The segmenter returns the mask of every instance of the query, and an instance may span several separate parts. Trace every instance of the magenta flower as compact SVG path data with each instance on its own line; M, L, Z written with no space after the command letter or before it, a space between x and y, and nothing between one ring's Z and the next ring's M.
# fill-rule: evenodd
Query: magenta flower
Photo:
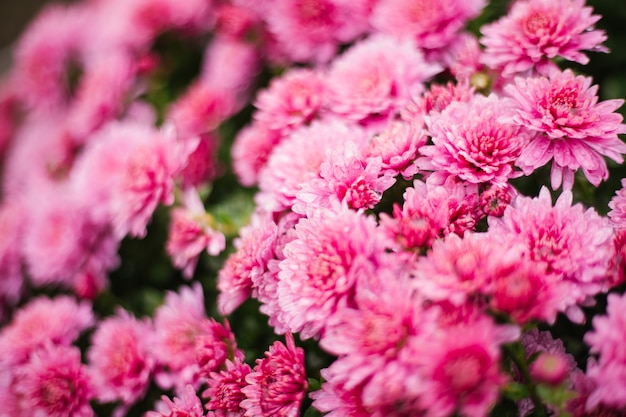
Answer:
M570 69L562 72L556 71L548 77L517 79L504 88L515 104L516 110L515 122L537 133L524 147L517 163L527 175L552 160L551 185L554 190L562 183L565 190L572 188L574 172L580 168L591 183L597 186L601 181L608 179L608 171L603 156L608 157L619 163L623 162L622 154L626 153L626 145L619 139L618 134L626 132L626 126L622 122L623 117L614 111L623 104L623 100L609 100L598 103L597 86L590 87L592 81L589 77L577 76Z
M155 362L153 358L149 353L153 332L152 324L145 320L140 322L124 310L120 309L116 316L107 318L100 323L92 337L92 343L87 355L89 360L89 368L93 383L96 398L101 402L112 402L120 400L122 404L117 414L123 413L130 406L143 397L148 387Z
M425 169L434 169L441 173L452 175L474 184L489 183L503 186L511 179L521 175L512 168L520 154L524 140L528 135L524 130L513 123L512 114L495 95L489 97L477 96L470 103L452 102L439 114L434 114L426 120L433 144L422 148L421 152L428 158L420 163Z
M280 132L269 128L263 124L253 122L252 124L241 129L237 134L231 150L232 156L233 169L241 184L245 186L252 186L257 184L260 171L262 170L274 148L283 138Z
M621 180L622 188L616 191L616 193L611 200L608 205L611 210L608 214L609 217L613 226L618 229L626 229L626 178Z
M212 372L207 381L209 388L202 393L203 398L209 399L206 405L206 409L215 412L215 417L241 417L246 410L240 406L241 402L246 399L246 395L241 390L249 384L246 381L246 376L252 372L250 366L239 361L232 362L228 359L225 363L226 369L219 372Z
M607 291L609 284L609 277L607 273L614 251L612 239L613 231L606 218L601 217L592 209L584 210L581 204L572 205L572 193L567 191L561 194L553 208L549 190L543 187L538 198L517 197L514 204L508 207L501 218L489 217L489 235L505 243L513 241L523 243L526 255L535 262L547 263L547 273L554 274L567 285L567 290L562 292L563 297L559 311L577 312L573 307L601 291Z
M585 7L585 0L524 0L514 2L508 14L494 23L483 26L481 30L483 37L480 42L486 47L482 60L488 67L502 72L503 77L509 77L526 72L535 68L542 74L547 74L549 70L557 67L550 60L559 57L586 65L590 59L580 51L587 50L609 52L602 44L607 38L603 31L594 29L594 25L601 17L597 15L592 15L592 7Z
M293 337L289 332L286 336L286 346L278 341L273 344L265 354L265 358L257 359L253 372L246 376L246 381L249 385L241 389L246 397L240 404L245 411L245 417L296 417L300 415L300 407L308 386L304 366L304 350L295 346Z
M205 417L201 401L198 397L194 389L191 385L186 385L180 399L176 397L172 400L166 396L162 396L162 401L157 404L156 411L149 411L146 415L146 417Z
M15 370L15 380L13 384L17 403L22 416L43 417L92 417L94 413L89 403L92 396L92 389L85 366L81 364L80 351L75 346L49 345L32 353L29 361Z
M587 402L588 409L593 408L600 403L618 408L626 407L626 353L623 348L623 341L626 334L626 321L623 313L626 306L626 297L615 294L609 294L608 298L607 315L593 317L593 331L585 334L585 341L591 348L591 352L599 356L597 361L591 360L588 366L587 374L596 385Z

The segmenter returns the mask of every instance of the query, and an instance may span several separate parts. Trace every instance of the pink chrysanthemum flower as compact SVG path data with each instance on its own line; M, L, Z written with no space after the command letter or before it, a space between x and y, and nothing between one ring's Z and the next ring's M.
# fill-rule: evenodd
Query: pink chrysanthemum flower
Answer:
M621 180L622 188L616 191L616 193L611 200L608 205L611 210L608 214L612 225L617 229L626 229L626 178Z
M194 389L191 385L186 385L181 396L183 398L174 397L173 401L166 396L162 396L162 401L157 404L156 411L149 411L146 415L146 417L205 417L201 401L198 397Z
M599 292L607 290L609 277L607 273L614 251L612 239L613 231L606 218L601 217L592 209L584 210L581 204L572 206L572 193L568 191L562 192L553 208L549 190L543 187L538 198L533 198L518 196L514 204L508 207L501 218L489 217L489 234L503 242L519 242L525 246L525 255L536 262L543 262L547 264L547 272L556 276L567 284L567 291L562 291L563 299L559 310L580 314L572 317L579 320L584 319L582 312L572 308L578 303L584 302Z
M226 369L218 373L212 372L207 381L209 388L203 392L202 397L209 399L206 405L206 409L215 412L215 417L237 417L241 416L245 413L245 409L241 407L240 403L246 399L246 395L241 390L249 384L246 381L246 376L252 372L250 366L239 361L233 362L226 360Z
M314 178L302 184L301 190L296 194L297 199L292 208L295 213L305 214L320 207L329 208L334 204L343 203L353 209L371 209L379 202L384 191L391 187L395 182L395 177L382 171L382 162L380 158L369 158L366 162L354 143L348 142L340 149L328 151L326 159L321 165L319 178Z
M283 138L280 132L269 128L263 124L255 122L241 129L237 134L231 150L232 156L233 169L239 180L242 185L249 187L257 184L260 172L266 164L275 146L279 144Z
M444 47L452 41L457 33L469 20L478 15L485 4L485 0L445 0L436 2L429 0L379 0L375 6L371 20L374 27L382 32L394 35L401 38L414 38L418 47L428 49L435 49Z
M100 322L92 337L92 342L87 355L89 362L89 368L94 387L95 397L101 402L108 402L121 401L121 406L115 414L122 415L130 406L143 397L148 387L154 365L154 359L149 353L153 332L152 324L145 320L139 321L124 310L120 309L115 317L110 317Z
M608 157L619 163L623 162L622 154L626 153L626 145L619 139L618 134L626 132L626 125L622 124L623 117L614 111L623 104L623 100L609 100L598 103L597 86L591 86L591 77L575 76L571 70L553 72L549 78L544 77L523 79L517 77L514 82L504 88L515 104L516 111L515 122L538 134L526 143L517 162L526 175L552 160L551 184L553 189L558 188L562 181L564 189L571 189L573 182L574 172L580 168L591 183L597 186L601 181L608 179L608 171L603 156Z
M90 417L95 414L89 403L92 396L92 389L86 368L81 362L80 351L75 346L49 345L32 353L29 361L15 370L15 380L13 384L17 402L17 407L21 412L20 416L45 417Z
M588 410L601 403L618 408L626 407L626 353L623 348L623 341L626 334L626 320L624 314L626 307L626 296L620 296L616 294L608 294L607 316L594 316L593 323L594 330L585 335L585 342L590 345L592 353L599 355L597 362L593 361L589 364L587 374L597 384L587 403Z
M257 359L253 372L246 376L246 381L249 385L241 389L246 397L239 405L245 410L245 417L295 417L299 416L301 402L305 396L308 385L304 365L304 350L295 346L294 338L289 332L286 336L286 346L278 341L273 344L265 354L265 358Z
M512 168L520 154L526 134L525 130L514 124L512 119L513 115L495 95L489 97L477 96L470 103L452 102L440 114L434 114L426 120L429 132L432 137L433 145L423 147L420 152L427 157L419 163L425 169L430 169L458 177L473 184L489 183L499 185L506 185L509 179L521 175Z
M501 217L503 214L506 208L510 203L513 197L512 198L513 191L511 187L506 187L492 186L480 193L479 203L481 211L487 216Z
M426 63L423 55L413 42L407 40L400 42L390 37L376 36L356 44L333 62L327 77L330 110L353 120L366 122L368 118L385 120L407 104L411 97L419 96L424 88L423 83L443 69L437 64Z
M218 296L218 307L223 316L231 313L251 295L255 281L260 280L260 276L267 270L267 263L274 256L273 252L276 236L276 225L268 214L259 213L252 217L250 225L243 227L240 231L240 237L235 240L234 244L236 252L231 254L218 274L218 281L217 286L220 292Z
M586 65L590 59L580 51L587 50L609 52L602 44L607 38L604 31L594 29L594 25L601 17L597 15L592 15L592 7L585 7L585 0L524 0L515 2L507 15L496 22L483 26L481 30L483 37L480 42L486 47L482 61L489 67L502 72L503 77L507 77L526 72L534 68L545 74L556 66L550 60L559 57Z
M180 178L181 183L183 189L195 187L201 187L217 177L219 168L218 163L218 149L220 145L220 140L215 134L206 133L196 137L182 141L185 157L181 169L177 174L177 178Z
M476 186L455 181L450 177L444 184L440 185L429 182L415 181L412 187L407 188L403 196L403 204L402 209L398 204L394 205L392 218L384 212L380 214L382 228L391 239L396 242L399 249L411 251L423 251L430 247L437 238L443 237L451 233L462 235L467 231L473 230L479 218L477 190Z
M329 317L343 307L354 305L354 288L359 277L375 272L385 261L384 248L389 246L385 236L377 231L374 219L360 212L355 212L345 207L334 209L321 209L312 213L312 217L300 220L295 229L295 239L287 243L283 251L285 258L279 264L278 301L285 320L291 332L300 332L301 338L310 338L322 331Z
M468 31L457 36L443 56L443 60L451 73L457 80L467 81L471 81L471 77L478 72L482 71L484 66L481 62L483 52L482 51L477 38Z
M93 213L98 213L99 218L110 219L114 227L116 237L122 237L127 235L143 237L147 232L146 227L154 211L159 203L170 204L174 201L173 188L174 184L173 177L180 167L182 153L174 139L172 132L162 132L138 122L116 122L108 125L92 137L92 146L86 149L72 173L79 192L94 203Z
M200 253L206 250L210 255L217 256L225 247L225 239L224 234L216 230L213 219L205 210L201 200L195 189L189 189L185 194L185 208L174 208L171 212L172 217L169 230L169 235L165 250L172 259L174 266L183 270L184 278L191 278L197 264Z
M79 302L68 296L60 296L54 299L43 297L35 298L16 312L11 323L4 327L0 335L0 351L4 353L0 359L0 366L5 363L10 364L15 364L24 362L33 350L41 347L50 342L59 345L68 345L78 338L80 333L94 324L94 319L91 304L85 301Z
M369 138L365 130L355 125L343 123L337 120L313 122L310 126L305 126L296 130L275 147L259 177L259 187L261 192L256 196L257 203L263 210L279 212L291 207L299 190L304 182L319 176L320 168L326 157L327 150L342 147L348 137L349 139L363 148L367 145Z
M367 158L381 158L384 172L395 177L400 174L406 179L412 178L417 172L417 168L414 163L420 148L425 144L428 139L425 132L422 128L423 122L419 117L410 122L394 121L389 123L383 131L372 138L364 152Z
M315 70L300 68L294 68L284 73L281 77L273 78L268 88L259 92L254 104L257 109L254 118L271 129L286 132L312 120L322 108L326 101L326 83L320 72Z
M23 231L26 224L26 218L23 214L24 207L18 199L8 200L8 199L0 204L0 306L0 322L6 322L5 313L19 302L20 296L22 293L25 281L22 272L22 263Z
M456 84L449 82L445 85L435 84L431 84L429 90L419 97L415 97L412 102L408 104L406 108L402 109L400 115L405 120L412 121L421 118L434 112L441 113L451 102L469 102L474 96L474 88L467 82L462 81Z

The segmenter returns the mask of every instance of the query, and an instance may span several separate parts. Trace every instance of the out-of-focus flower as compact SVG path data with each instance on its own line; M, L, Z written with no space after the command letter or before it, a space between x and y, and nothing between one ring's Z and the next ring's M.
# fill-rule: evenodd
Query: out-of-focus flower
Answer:
M146 415L146 417L205 417L204 412L200 398L197 395L194 388L190 385L186 385L180 399L176 397L172 400L165 395L161 397L163 399L157 405L155 411L149 411Z

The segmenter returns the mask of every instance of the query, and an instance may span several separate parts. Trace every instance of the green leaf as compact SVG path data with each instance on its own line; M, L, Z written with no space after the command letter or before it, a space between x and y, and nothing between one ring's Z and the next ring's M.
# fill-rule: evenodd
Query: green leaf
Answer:
M530 394L527 386L523 384L515 382L511 382L504 388L503 392L506 397L512 400L516 401L527 398L531 395Z
M311 407L308 408L304 414L303 417L321 417L322 415L318 410L311 406Z

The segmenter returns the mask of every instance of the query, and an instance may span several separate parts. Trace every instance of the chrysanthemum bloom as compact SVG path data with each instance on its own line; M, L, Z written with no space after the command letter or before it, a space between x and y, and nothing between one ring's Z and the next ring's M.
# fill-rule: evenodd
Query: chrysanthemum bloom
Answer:
M194 389L191 385L186 385L181 397L183 398L174 397L173 401L166 396L162 396L162 401L157 404L156 411L149 411L146 415L146 417L205 417L201 401L198 397Z
M597 86L591 86L591 77L575 76L571 70L553 72L550 77L526 78L516 78L515 82L505 86L505 92L513 99L516 115L514 121L537 134L530 141L526 142L517 163L527 175L552 160L551 185L554 190L563 182L563 189L571 189L575 171L581 168L589 181L596 186L603 180L608 178L607 166L602 156L606 156L619 163L623 162L622 154L626 153L626 145L619 139L618 134L626 132L626 125L622 124L623 117L614 111L623 104L623 100L609 100L598 103Z
M512 189L508 186L502 187L496 186L492 186L480 193L479 203L481 211L487 216L501 217L506 208L510 203L512 199Z
M347 143L342 148L328 151L326 159L321 165L319 178L313 178L302 185L301 189L296 195L297 199L292 208L295 213L305 214L320 207L329 208L334 204L343 203L353 209L371 209L381 200L383 193L395 183L395 178L390 174L383 172L381 158L370 158L366 160L353 143L349 142L349 137Z
M609 277L607 273L614 251L612 240L613 231L606 218L601 217L592 209L584 210L581 204L572 205L572 193L566 190L560 195L554 207L548 189L544 187L537 198L533 198L518 196L513 204L505 209L504 215L500 218L489 217L489 235L505 243L515 241L524 245L526 256L536 262L546 262L547 272L556 276L567 284L568 290L562 292L563 299L559 311L565 311L570 307L569 313L583 313L573 308L576 304L587 300L599 292L607 290ZM585 319L579 315L572 318Z
M177 175L181 182L182 188L199 187L216 178L218 174L218 149L220 145L220 139L215 135L210 133L206 133L193 138L182 141L186 156L183 165Z
M272 2L272 12L262 15L267 23L268 29L274 36L282 53L294 61L307 62L327 62L335 53L340 43L351 41L364 32L368 27L367 21L368 1L360 0L349 2L334 0L279 0Z
M18 408L22 414L18 416L47 417L92 417L94 413L89 403L92 397L92 389L86 368L81 362L80 351L75 346L49 345L34 352L28 362L15 369L15 379L13 383Z
M626 320L623 312L626 307L626 297L615 294L609 294L608 298L607 315L593 317L593 331L585 335L585 341L591 348L591 352L598 355L597 362L593 361L589 364L587 374L595 382L596 386L587 403L589 410L600 403L618 408L626 407L626 352L623 348L623 341L626 334Z
M526 72L534 68L544 74L557 66L550 60L559 57L586 65L590 59L580 51L587 50L609 52L602 44L607 38L604 31L594 29L594 25L601 17L597 15L592 15L592 7L585 7L585 0L524 0L515 2L507 15L495 22L481 27L482 36L481 43L486 47L482 60L488 67L502 72L503 77L507 77Z
M155 380L162 387L166 389L173 387L180 394L188 383L196 387L200 385L203 375L217 370L229 356L237 352L230 331L214 320L206 318L204 306L204 299L201 286L197 284L193 288L183 287L179 293L168 292L165 299L165 303L156 310L154 318L155 337L152 351L162 369L157 372Z
M0 365L22 363L26 360L32 351L43 346L47 343L51 343L59 345L68 345L78 338L80 333L94 324L94 319L91 304L85 301L79 302L68 296L60 296L53 299L43 297L35 298L16 312L11 323L4 327L0 335L0 351L4 353L0 359Z
M393 218L384 213L380 214L382 228L391 239L396 242L400 249L411 251L423 251L431 246L435 240L451 233L462 235L469 230L473 230L479 217L477 190L475 186L455 181L450 177L444 184L440 185L416 180L413 185L405 190L402 209L398 204L394 204Z
M226 369L218 373L212 372L207 381L209 388L203 392L202 397L209 400L206 405L206 409L214 411L216 417L241 417L246 410L239 404L247 398L241 390L249 384L246 381L246 376L252 372L250 366L239 361L232 362L228 360L226 362Z
M130 315L127 311L120 309L115 317L109 317L100 322L92 337L91 345L87 353L90 374L93 382L95 397L102 403L120 401L122 406L116 411L117 416L124 414L130 406L143 397L148 387L155 362L149 351L152 347L151 342L153 335L152 324L145 320L141 321Z
M283 138L279 131L273 130L261 123L253 123L241 129L237 134L231 150L232 157L233 169L241 184L248 187L257 184L260 170L261 172L274 148Z
M412 339L406 351L410 359L417 364L421 376L419 401L426 411L425 415L429 417L445 417L455 412L470 417L481 417L487 415L489 410L496 403L501 388L507 379L500 369L500 348L501 344L513 341L519 337L519 330L513 327L497 326L488 317L480 317L474 321L447 328L439 329L423 339L418 338Z
M626 178L621 180L622 188L616 191L616 193L611 200L608 205L611 210L609 211L608 216L611 220L611 224L617 229L626 229Z
M23 216L24 210L21 202L13 198L13 200L3 201L0 205L0 303L3 307L0 310L0 322L6 322L5 313L18 303L24 287L24 278L22 274L22 260L21 258L23 229L25 224L26 218Z
M419 166L458 177L463 180L474 184L487 183L499 185L506 185L509 179L522 175L514 170L514 164L519 156L525 140L528 135L524 129L514 124L512 118L513 114L495 95L489 97L477 96L469 103L453 102L439 114L434 114L426 120L429 132L432 137L433 145L423 147L420 152L427 157L419 162Z
M288 333L286 337L286 346L277 340L265 354L265 358L257 359L253 372L246 376L246 381L249 385L241 389L246 397L239 405L245 410L245 417L295 417L299 416L301 402L306 394L308 384L304 364L304 349L296 347L292 334Z
M80 195L91 199L94 208L90 212L98 216L97 220L106 219L112 222L116 236L122 237L127 234L143 237L147 232L146 227L154 211L159 203L169 204L173 203L173 177L180 168L181 162L181 151L174 139L173 132L162 132L138 122L118 122L109 124L92 137L92 146L87 148L73 170L72 174Z
M295 199L296 194L301 188L302 183L319 176L320 168L326 157L327 150L340 147L346 142L346 138L357 144L361 144L361 148L367 146L369 138L365 130L361 127L336 120L315 121L308 126L303 126L284 139L275 147L259 177L259 187L261 192L256 196L256 202L263 210L279 212L291 207Z
M218 281L217 286L220 292L218 296L218 307L223 316L231 313L252 294L254 282L267 270L267 263L273 256L273 248L276 237L276 225L267 213L257 213L251 220L251 224L240 229L240 237L235 240L234 244L236 251L228 257L223 267L218 274Z
M322 331L329 317L343 307L354 305L354 288L358 278L368 274L373 274L386 260L384 252L388 244L386 237L377 231L374 219L361 212L355 212L345 207L335 209L320 209L311 214L310 218L301 219L295 229L296 238L288 243L283 250L285 257L279 264L278 301L285 320L290 332L300 332L301 338L310 338Z
M330 110L351 120L367 122L369 118L386 120L409 102L410 98L420 95L424 88L423 83L443 69L439 65L426 62L421 51L410 40L398 41L390 37L376 36L355 44L341 56L334 60L327 76L327 81Z
M260 91L254 104L257 109L254 118L271 129L283 132L287 132L313 119L321 109L326 102L326 82L321 73L315 70L300 68L293 68L284 73L281 77L273 78L268 88Z
M443 59L452 75L458 80L465 81L471 81L471 77L478 72L482 71L484 66L481 62L482 51L477 38L472 34L468 32L464 32L457 36L453 42L443 55Z
M200 253L206 250L210 255L217 256L225 247L225 238L223 234L215 229L214 221L210 215L206 213L202 202L195 189L190 189L185 194L185 207L174 208L171 212L172 219L170 224L168 240L166 244L166 250L176 267L183 270L184 278L191 278L197 264Z
M418 47L428 49L435 49L447 46L454 38L457 33L469 20L478 15L485 4L485 0L446 0L435 2L428 0L379 0L375 6L371 20L374 27L382 32L394 35L401 38L414 38Z
M423 129L423 122L421 118L416 118L410 122L397 121L393 121L389 123L381 133L376 135L372 138L364 152L367 158L381 158L382 162L382 168L385 173L396 177L399 173L406 179L412 178L417 172L417 168L414 163L420 148L426 143L427 139L426 133Z
M433 112L442 112L451 102L469 102L474 96L474 90L468 82L462 81L456 84L449 82L445 85L435 84L431 84L428 91L418 97L414 97L412 102L402 109L400 114L403 119L409 121L420 119Z

